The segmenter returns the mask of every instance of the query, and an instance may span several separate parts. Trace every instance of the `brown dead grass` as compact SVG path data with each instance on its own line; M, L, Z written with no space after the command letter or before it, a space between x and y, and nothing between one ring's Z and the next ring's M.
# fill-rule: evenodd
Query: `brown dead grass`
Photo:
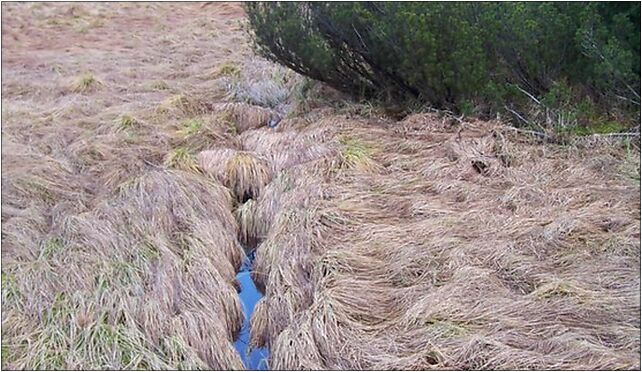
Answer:
M252 275L264 295L251 318L251 344L269 346L271 369L640 369L640 209L639 152L625 150L620 143L575 144L568 146L540 144L491 121L455 125L434 115L413 115L400 122L364 119L322 107L312 107L268 130L264 125L289 103L265 93L296 84L255 73L238 21L243 14L238 4L41 4L3 4L2 253L2 362L5 369L243 369L232 343L243 319L234 277L244 255L240 243L258 248ZM211 77L224 64L239 66L240 79L231 92L244 102L229 102L224 77ZM69 89L69 84L89 66L101 82L86 89Z
M242 151L237 151L230 149L218 149L214 150L203 151L199 155L199 163L205 173L218 180L231 189L238 200L242 202L248 199L259 197L261 191L271 178L271 173L266 160L251 153Z
M432 115L417 115L398 123L365 124L336 117L336 140L342 145L334 161L315 163L328 171L301 173L309 164L284 171L268 185L256 208L270 210L265 215L268 233L258 249L253 276L266 293L252 319L252 342L272 349L271 367L277 369L630 369L639 366L639 217L640 211L639 182L618 170L617 164L629 158L622 146L609 144L589 149L536 144L527 138L516 137L499 124L475 122L456 128ZM287 174L296 174L297 185L285 181Z
M2 263L2 367L9 369L244 369L233 342L244 320L234 278L245 255L237 239L238 227L232 211L234 198L228 189L197 173L196 153L212 147L239 147L211 105L226 93L213 81L199 75L226 58L238 58L246 52L243 48L225 52L209 48L213 38L222 45L237 43L236 32L210 33L217 29L227 29L230 18L205 16L197 4L157 6L153 4L14 4L3 4ZM176 40L163 39L163 25L171 25ZM195 28L193 23L199 14L210 23ZM225 10L238 5L221 4ZM81 70L90 66L92 74Z

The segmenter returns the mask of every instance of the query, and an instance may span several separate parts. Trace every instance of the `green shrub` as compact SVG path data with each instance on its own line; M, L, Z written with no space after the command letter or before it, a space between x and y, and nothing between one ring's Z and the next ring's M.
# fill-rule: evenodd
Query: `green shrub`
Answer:
M256 47L261 54L304 75L357 97L407 107L421 103L466 114L473 112L488 115L504 111L527 114L534 104L551 111L577 112L577 104L591 102L593 108L608 116L615 107L622 113L639 115L640 65L640 3L509 2L493 3L392 2L326 3L281 2L273 3L254 2L246 5Z

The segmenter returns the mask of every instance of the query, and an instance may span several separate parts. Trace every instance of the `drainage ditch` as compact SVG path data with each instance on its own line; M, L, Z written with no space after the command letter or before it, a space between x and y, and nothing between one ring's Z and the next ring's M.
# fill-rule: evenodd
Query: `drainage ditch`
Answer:
M244 213L235 213L240 230L238 239L247 254L236 277L240 288L238 293L242 304L244 319L241 330L234 344L247 370L269 370L269 349L260 347L254 348L250 347L250 320L256 305L263 295L254 282L251 275L255 254L259 241L256 236L249 236L244 225ZM247 180L242 178L234 178L233 182L228 182L228 186L236 195L237 201L236 212L247 210L250 203L254 203L259 190L269 180L259 179L253 179ZM244 175L255 175L254 169L245 168L254 166L254 162L248 160L248 156L244 154L243 161L236 161L236 157L227 162L233 165L229 168L238 167L234 172Z
M254 259L254 249L248 253L241 267L240 271L236 276L241 288L239 294L242 304L245 318L240 332L235 344L236 351L238 351L245 366L249 370L267 370L269 353L266 348L256 348L250 349L249 345L250 339L250 319L256 304L264 295L257 289L251 275L252 264Z

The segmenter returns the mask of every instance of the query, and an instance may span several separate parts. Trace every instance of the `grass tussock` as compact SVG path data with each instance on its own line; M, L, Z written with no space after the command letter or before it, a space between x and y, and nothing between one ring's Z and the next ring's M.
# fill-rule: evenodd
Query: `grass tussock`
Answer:
M217 105L214 110L220 113L225 120L233 124L234 128L231 128L233 134L239 134L245 131L258 128L267 125L270 119L277 117L277 114L272 110L244 103L226 103L228 104Z
M357 139L345 136L340 138L339 141L341 145L341 159L340 168L345 169L358 169L364 171L373 171L378 168L378 164L372 159L373 149L363 142Z
M272 176L267 161L248 152L238 151L231 149L218 149L201 152L198 156L198 162L203 171L229 188L239 201L243 202L249 199L254 199L258 197L266 184L270 181Z
M200 152L197 157L200 168L203 169L204 173L216 180L222 184L226 183L227 176L225 171L227 162L236 154L236 150L228 148L219 148Z
M290 71L283 67L275 65L265 60L253 59L242 66L243 74L241 74L241 69L237 65L229 64L223 65L217 72L216 77L222 77L226 92L232 100L253 105L276 110L282 112L286 111L289 104L288 100L299 83L301 78L292 71Z
M177 94L169 97L162 101L156 110L157 113L163 115L168 115L178 117L191 117L200 115L209 112L209 105L195 96L183 94Z
M273 173L277 174L284 170L303 164L312 162L325 161L335 158L338 152L338 146L332 139L334 130L324 127L314 127L303 129L286 129L276 132L268 128L262 128L241 134L240 138L243 148L250 150L268 159Z
M172 168L199 173L200 169L197 161L195 156L189 149L183 148L176 148L167 154L164 160L164 165L169 168Z
M170 87L167 82L166 82L162 80L157 80L151 82L146 85L149 89L156 91L161 91L168 90L171 88Z
M249 198L255 198L259 196L263 187L271 180L271 173L266 161L251 154L246 152L238 152L228 160L225 166L225 174L226 184L240 200L246 200Z
M255 248L264 238L263 234L267 231L267 227L257 216L257 203L254 199L250 199L236 208L234 214L239 226L239 241L245 246Z
M72 83L70 88L72 92L78 93L82 93L89 92L95 90L104 85L104 83L100 80L90 73L84 73L76 78Z
M140 123L137 119L132 116L128 114L123 114L117 121L117 131L126 131L133 128L137 127Z
M195 152L229 146L235 148L239 146L238 141L229 131L229 123L219 117L221 115L202 115L182 121L178 126L172 137L172 144L176 147L185 147L191 149Z
M241 70L238 65L231 63L226 63L219 67L217 71L214 76L215 77L221 77L223 76L239 78L241 75Z

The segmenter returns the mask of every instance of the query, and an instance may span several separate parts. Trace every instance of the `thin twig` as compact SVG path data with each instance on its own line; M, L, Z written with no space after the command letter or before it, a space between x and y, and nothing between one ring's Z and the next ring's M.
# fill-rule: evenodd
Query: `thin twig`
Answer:
M523 93L533 100L533 101L539 105L542 105L540 101L535 97L531 94L517 85L517 89L518 89Z
M529 125L531 125L531 123L526 119L518 113L515 111L511 109L507 106L505 104L504 108L526 124Z

